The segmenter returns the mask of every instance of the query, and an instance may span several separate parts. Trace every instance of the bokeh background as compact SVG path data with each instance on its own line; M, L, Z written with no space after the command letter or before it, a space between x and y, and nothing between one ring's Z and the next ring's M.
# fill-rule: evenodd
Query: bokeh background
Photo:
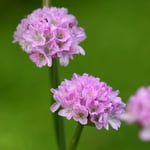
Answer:
M101 78L101 80L105 81L115 89L119 89L123 100L125 103L130 95L132 95L139 86L146 86L150 84L150 0L96 0L92 1L82 0L53 0L53 5L61 7L67 7L70 13L74 14L78 19L80 26L84 27L87 34L87 40L81 44L84 48L86 52L86 56L76 55L73 61L70 61L69 67L60 67L60 78L61 82L65 78L70 79L74 72L81 74L85 72ZM21 19L38 7L41 7L41 0L0 0L0 150L57 150L57 149L52 118L52 114L49 110L51 101L50 96L49 67L38 68L28 59L28 55L23 52L17 44L12 44L13 37L13 33ZM138 127L135 125L128 125L123 122L121 128L117 131L110 129L109 131L103 130L98 131L95 127L85 127L77 150L106 150L110 149L115 150L134 150L146 150L150 148L150 142L144 142L139 140L138 135ZM73 120L69 121L65 120L67 139L68 143L76 124Z

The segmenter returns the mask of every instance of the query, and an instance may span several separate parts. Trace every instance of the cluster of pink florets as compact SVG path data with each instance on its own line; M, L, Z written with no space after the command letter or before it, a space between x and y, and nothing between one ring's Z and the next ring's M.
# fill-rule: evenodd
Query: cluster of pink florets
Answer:
M53 58L59 58L61 66L67 66L69 62L69 59L73 59L73 54L80 54L84 55L85 53L83 49L79 45L86 37L85 33L83 28L78 27L78 23L74 15L68 14L68 10L66 8L46 7L42 7L44 8L34 10L32 13L25 18L21 20L21 23L17 26L17 30L14 34L14 42L18 42L21 46L25 52L29 54L31 60L39 67L47 65L51 68ZM104 128L108 129L110 124L113 128L117 130L120 126L120 122L119 117L122 113L124 109L125 105L122 101L120 97L118 97L119 91L113 91L111 87L104 82L100 81L100 79L94 77L87 74L80 75L74 74L71 80L66 80L62 82L60 86L56 89L51 90L56 101L51 107L52 112L59 110L58 114L69 119L73 118L76 121L83 125L87 125L88 124L96 126L99 129Z
M106 83L99 80L99 78L96 78L87 74L83 74L82 76L75 74L74 74L71 80L64 80L61 84L57 89L51 89L51 91L54 95L54 99L57 101L51 106L52 113L58 110L59 108L58 114L69 119L73 118L76 121L84 125L88 124L92 124L96 126L96 128L100 129L103 127L107 129L109 128L109 123L114 129L118 129L120 126L119 116L121 115L125 106L126 105L122 102L120 97L118 97L118 91L113 91L111 87L106 84Z
M142 87L137 90L136 94L130 97L126 108L126 112L121 116L122 119L129 123L139 123L142 128L141 132L140 133L140 138L144 140L150 140L150 86L148 87Z
M21 23L17 26L17 30L14 34L14 42L18 42L20 44L24 51L30 55L30 59L39 67L41 67L47 65L50 67L52 64L52 59L58 57L61 65L64 66L68 65L69 61L69 59L73 59L73 55L76 54L80 54L84 55L85 53L83 49L79 46L79 43L83 41L86 37L85 33L83 28L77 26L78 24L76 19L74 15L68 14L68 10L65 8L47 7L43 7L45 8L35 10L29 15L25 18L21 20Z

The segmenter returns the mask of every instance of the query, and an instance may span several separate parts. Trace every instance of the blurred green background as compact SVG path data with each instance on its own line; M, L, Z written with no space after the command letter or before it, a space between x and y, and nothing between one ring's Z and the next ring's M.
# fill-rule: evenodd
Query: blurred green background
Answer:
M142 85L146 86L150 84L150 0L96 0L92 1L82 0L53 0L53 5L68 8L70 13L74 14L78 18L79 26L84 27L87 34L87 40L81 44L84 48L86 52L86 56L76 55L73 61L70 61L69 67L60 67L60 77L61 81L65 78L70 78L74 72L81 74L85 72L101 78L101 80L105 81L115 89L119 89L124 102L127 102L129 96L134 93L137 88ZM50 86L49 79L49 68L45 67L41 69L37 68L28 58L27 54L25 54L17 44L12 44L13 37L13 33L21 19L38 7L41 7L41 0L0 0L0 86L0 150L57 150L55 139L54 129L52 119L52 114L49 110L50 104L50 94L49 90ZM85 127L79 144L78 150L106 150L110 149L117 150L134 150L146 150L150 148L150 142L143 142L138 139L138 128L134 125L127 126L124 122L118 132L111 129L107 131L103 129L99 131L93 127ZM73 129L76 125L75 121L69 121L65 120L67 138L67 142L69 142Z

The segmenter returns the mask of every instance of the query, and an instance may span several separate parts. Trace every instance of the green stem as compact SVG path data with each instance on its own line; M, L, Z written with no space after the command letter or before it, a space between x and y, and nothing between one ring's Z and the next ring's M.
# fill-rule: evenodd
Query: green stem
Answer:
M49 6L50 4L50 0L42 0L42 5L45 6Z
M54 117L53 115L54 121L55 130L57 141L57 142L59 150L66 150L66 146L65 135L64 125L63 118L59 116L55 113L54 112ZM52 66L50 70L50 75L51 87L53 88L57 88L59 84L59 77L58 68L57 61L58 60L54 59L53 60ZM54 103L54 99L52 97L52 103Z
M64 125L63 118L59 116L55 113L53 116L54 122L55 131L57 140L57 142L59 150L66 150L66 146L65 135ZM55 59L53 59L52 66L50 70L50 77L51 87L53 88L57 88L59 84L59 76L58 67L57 60ZM43 6L49 6L50 4L50 0L42 0L43 4ZM52 103L54 103L54 100L52 96Z
M69 149L67 150L76 150L80 137L84 126L79 123L78 124L76 128L73 136L71 142L69 146Z

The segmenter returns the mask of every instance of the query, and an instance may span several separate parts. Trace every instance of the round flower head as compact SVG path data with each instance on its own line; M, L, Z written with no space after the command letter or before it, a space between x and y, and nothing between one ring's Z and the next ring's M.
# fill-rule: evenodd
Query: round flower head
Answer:
M98 129L105 128L108 130L110 124L113 128L117 130L120 126L119 116L121 115L124 109L125 105L118 96L119 91L113 91L111 87L109 86L104 82L100 81L100 79L94 77L87 74L80 75L74 74L71 80L65 80L59 85L57 89L51 89L51 91L56 102L51 106L51 111L54 112L58 110L58 114L69 119L73 118L73 119L81 124L85 125L90 124L94 125Z
M141 139L146 140L150 140L150 86L148 87L143 87L139 88L135 94L129 98L129 101L126 108L126 112L121 115L121 119L129 123L138 123L142 128L139 135Z
M25 18L20 21L22 22L18 25L16 30L14 34L14 42L18 42L24 51L30 55L30 59L39 67L41 67L47 65L51 68L52 63L52 59L58 57L62 66L67 66L69 62L69 59L73 59L73 55L76 54L80 54L84 55L85 53L83 49L79 46L79 43L83 41L86 37L85 33L83 28L76 26L79 24L78 23L74 15L68 14L68 13L67 9L63 8L50 7L42 7L44 8L34 10L32 13Z

